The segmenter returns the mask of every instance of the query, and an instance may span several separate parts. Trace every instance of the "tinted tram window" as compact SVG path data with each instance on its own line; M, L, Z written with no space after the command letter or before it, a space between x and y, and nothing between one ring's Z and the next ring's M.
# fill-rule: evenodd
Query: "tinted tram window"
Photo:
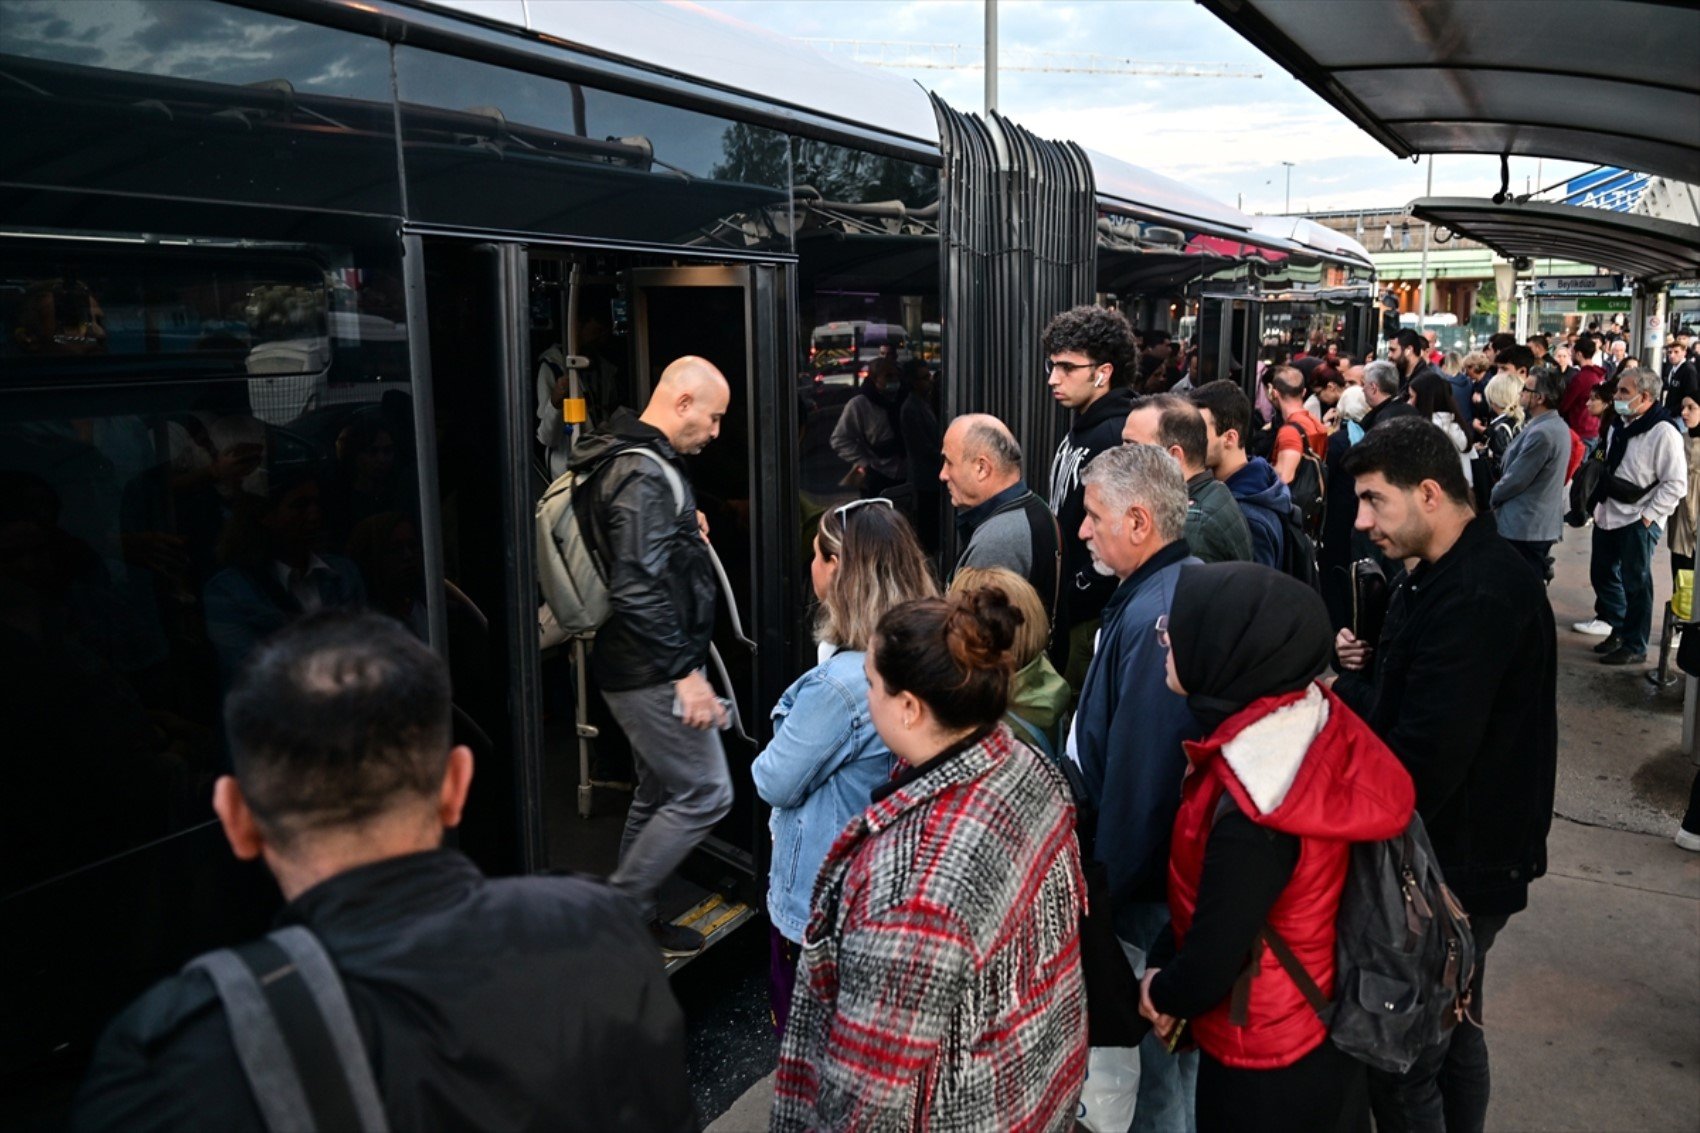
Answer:
M7 80L0 84L0 128L7 140L4 179L34 185L265 204L296 204L365 212L399 213L389 52L384 42L203 0L127 0L123 3L64 3L59 0L0 0L0 48Z
M940 364L938 177L931 168L818 141L798 140L794 170L802 321L799 336L798 400L803 511L806 525L831 505L862 495L886 495L906 509L929 551L938 549L942 522L938 451L941 425L937 392ZM812 527L805 530L804 548L811 546Z
M783 134L683 109L427 51L399 47L396 62L410 212L420 219L482 228L690 245L706 249L790 248L789 141Z
M229 766L219 716L222 694L248 653L271 632L307 609L364 605L390 613L423 634L426 622L411 408L397 290L397 263L323 248L217 250L45 239L0 243L0 329L5 337L0 416L0 725L9 747L7 790L0 791L0 918L3 922L4 1069L85 1040L124 999L195 952L260 928L276 893L261 872L237 866L223 842L209 805L212 780Z

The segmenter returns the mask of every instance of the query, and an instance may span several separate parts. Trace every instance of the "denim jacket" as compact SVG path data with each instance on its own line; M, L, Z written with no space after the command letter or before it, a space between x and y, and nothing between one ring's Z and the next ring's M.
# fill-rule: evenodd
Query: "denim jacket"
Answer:
M767 912L773 925L786 938L800 943L807 924L814 881L831 845L849 822L868 807L872 790L889 779L894 760L870 720L863 652L842 651L804 674L786 690L773 710L774 738L753 763L752 773L759 796L773 808L769 824L773 839Z

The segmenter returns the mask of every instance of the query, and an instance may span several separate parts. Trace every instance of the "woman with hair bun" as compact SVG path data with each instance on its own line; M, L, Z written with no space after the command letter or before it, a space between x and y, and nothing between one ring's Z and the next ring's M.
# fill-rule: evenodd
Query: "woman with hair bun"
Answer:
M817 882L776 1079L773 1130L905 1129L1070 1130L1085 1075L1087 1036L1078 929L1084 890L1068 788L1059 771L1012 735L1004 723L1020 615L1000 589L987 588L951 597L906 602L881 618L866 657L870 716L901 768L832 845Z
M1016 736L1052 758L1061 749L1059 725L1073 697L1072 691L1051 663L1046 653L1051 628L1041 598L1030 582L1012 570L1000 567L983 568L965 567L958 570L950 582L950 594L959 594L994 586L1002 590L1023 618L1011 650L1014 669L1006 718Z
M823 516L814 543L811 579L820 607L816 628L820 662L787 689L773 709L773 738L751 767L757 792L772 809L770 827L773 838L767 906L770 922L770 995L775 1032L783 1035L814 881L831 843L847 823L867 806L871 791L890 778L894 760L870 720L864 655L875 626L886 612L907 600L938 595L933 573L908 521L884 498L869 498L834 508Z

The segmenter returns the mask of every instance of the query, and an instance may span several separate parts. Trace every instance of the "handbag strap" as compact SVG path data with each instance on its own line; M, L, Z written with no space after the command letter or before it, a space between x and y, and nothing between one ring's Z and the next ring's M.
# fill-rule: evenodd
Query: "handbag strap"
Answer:
M388 1126L369 1061L340 979L318 939L304 927L292 926L240 947L212 952L191 962L185 969L206 971L221 998L235 1049L266 1128L273 1133L298 1133L303 1130L356 1130L360 1133L387 1133Z

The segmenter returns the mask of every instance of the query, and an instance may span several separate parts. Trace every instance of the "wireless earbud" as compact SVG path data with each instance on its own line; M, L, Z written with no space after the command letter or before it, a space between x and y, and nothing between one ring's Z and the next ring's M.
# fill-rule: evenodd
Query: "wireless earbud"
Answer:
M1099 375L1095 380L1093 384L1094 388L1101 388L1106 380L1104 375Z

